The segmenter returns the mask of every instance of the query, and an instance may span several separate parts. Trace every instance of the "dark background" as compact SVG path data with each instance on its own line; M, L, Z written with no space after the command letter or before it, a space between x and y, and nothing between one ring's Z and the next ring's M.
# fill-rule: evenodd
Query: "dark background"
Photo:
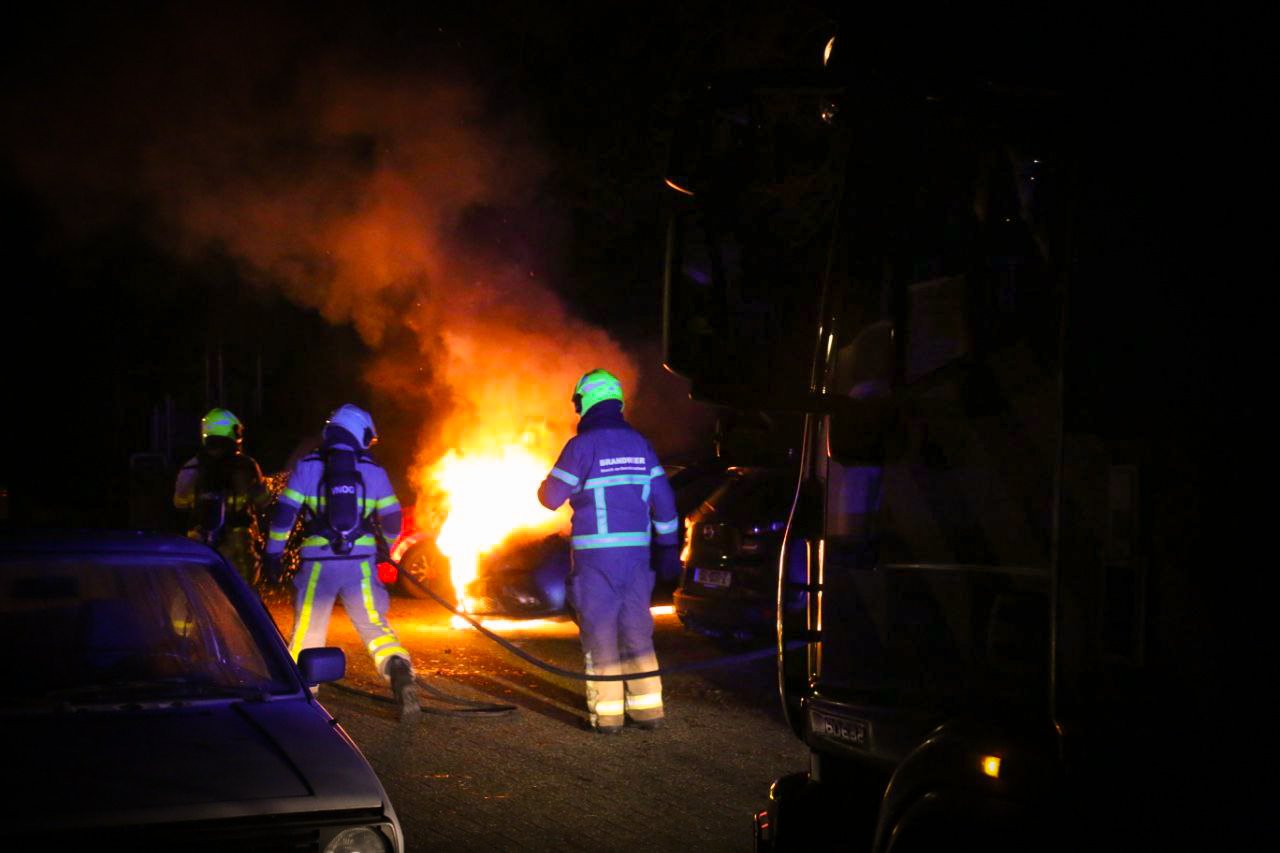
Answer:
M527 212L477 204L453 223L458 241L485 245L553 276L557 290L577 317L603 328L635 353L657 395L683 394L681 383L661 377L657 351L664 238L662 171L671 119L683 91L710 69L780 60L800 46L817 56L831 20L815 7L771 8L769 4L645 4L619 16L597 9L491 3L469 10L412 3L307 5L304 12L270 4L204 6L149 3L121 8L54 5L5 28L3 105L9 132L0 162L6 308L4 453L0 468L10 519L16 522L110 524L145 523L149 512L129 509L130 493L167 490L172 471L197 445L199 416L214 404L229 406L248 424L246 448L268 472L282 469L337 401L352 400L373 407L383 435L382 460L398 475L409 462L415 415L373 397L360 378L368 347L348 325L334 325L245 274L234 258L213 248L195 257L178 247L151 195L132 180L153 137L189 122L185 115L235 111L225 102L246 89L264 104L306 88L306 69L332 55L336 68L461 80L487 100L482 109L513 127L542 154L543 173L528 207L537 210L538 234L529 237ZM31 173L31 159L52 156L65 181Z
M198 417L213 404L227 405L248 424L247 448L268 472L282 470L338 400L372 407L383 435L381 455L402 490L419 414L371 391L362 378L370 348L353 329L296 304L216 247L180 248L163 210L135 179L150 144L209 115L258 121L308 88L314 67L464 82L479 100L477 111L493 138L539 153L540 170L532 192L464 209L450 225L455 247L479 246L543 273L576 316L605 330L637 356L653 412L686 392L682 382L662 375L658 349L664 228L663 168L671 126L690 90L709 72L813 64L835 31L867 67L954 69L960 75L1023 68L1028 85L1073 85L1107 112L1148 115L1162 128L1156 143L1117 136L1114 150L1153 205L1180 204L1178 241L1212 242L1243 209L1222 193L1252 180L1241 166L1257 143L1247 106L1259 79L1223 57L1253 57L1256 43L1242 20L1096 17L1076 9L1027 19L882 22L837 4L651 2L612 7L501 2L449 8L419 4L136 4L120 8L58 5L30 11L5 26L0 102L7 131L0 152L0 272L5 284L3 486L10 521L67 524L173 523L129 500L132 493L167 494L174 466L196 447ZM1170 282L1170 298L1203 299L1213 323L1236 321L1243 312L1204 296L1211 279L1231 279L1232 252L1211 252L1207 267ZM655 438L661 452L697 453L707 426L701 421L693 435ZM30 169L32 161L58 164L52 172ZM247 118L235 93L252 96ZM1114 132L1100 117L1096 134Z

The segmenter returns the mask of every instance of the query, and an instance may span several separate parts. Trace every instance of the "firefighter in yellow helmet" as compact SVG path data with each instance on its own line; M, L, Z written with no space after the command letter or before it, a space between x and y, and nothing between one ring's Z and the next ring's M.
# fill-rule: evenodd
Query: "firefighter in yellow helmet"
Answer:
M248 584L253 585L260 579L262 540L257 514L266 508L270 499L260 468L254 459L243 452L243 425L233 413L224 408L213 408L201 421L202 448L179 470L174 493L174 507L191 512L188 536L204 542L220 552Z

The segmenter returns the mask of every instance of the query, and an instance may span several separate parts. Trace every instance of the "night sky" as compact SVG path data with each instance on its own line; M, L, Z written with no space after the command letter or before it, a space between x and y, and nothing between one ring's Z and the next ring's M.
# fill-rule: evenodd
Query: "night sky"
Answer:
M127 524L131 455L151 450L153 417L172 410L178 457L194 448L196 420L213 402L230 406L248 422L247 448L267 471L282 470L336 404L350 400L371 407L381 427L383 461L396 472L408 465L423 420L450 411L429 347L460 314L550 318L547 298L563 306L566 343L600 332L634 360L640 389L631 413L664 453L689 456L706 446L708 409L686 401L686 384L662 372L658 344L665 221L662 178L671 126L681 102L708 72L790 66L815 59L836 28L873 65L956 67L961 74L1024 65L1030 82L1079 83L1106 111L1131 110L1159 119L1161 139L1182 149L1222 115L1203 88L1234 90L1205 59L1204 44L1189 52L1172 39L1170 22L1056 19L1002 23L972 42L953 33L946 52L914 30L833 14L831 4L649 2L618 11L501 2L433 8L421 3L308 4L305 14L278 4L134 4L127 10L58 6L5 27L0 162L6 292L4 456L0 474L15 522ZM369 224L427 228L429 264L384 270L371 298L338 249L327 244ZM1140 190L1190 201L1200 189L1200 172L1169 150L1153 152L1120 135L1115 150ZM386 208L382 219L359 220L372 187L393 201L398 182L433 188L426 206ZM388 379L385 365L409 362L424 364L420 377ZM460 282L483 280L483 300L459 301ZM427 319L411 328L397 319L425 299ZM1189 170L1171 190L1168 166ZM532 363L552 357L540 351L518 354Z

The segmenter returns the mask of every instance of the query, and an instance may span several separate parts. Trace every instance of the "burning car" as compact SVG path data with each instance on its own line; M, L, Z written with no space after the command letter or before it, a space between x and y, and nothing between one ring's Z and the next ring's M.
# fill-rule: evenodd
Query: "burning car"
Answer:
M535 530L514 533L477 559L475 575L463 586L465 609L470 613L518 618L538 618L566 614L566 581L570 566L569 538L563 531L549 532ZM460 601L449 559L441 552L434 536L408 521L415 516L412 508L406 508L406 529L392 546L391 554L403 569L397 582L400 589L407 594L425 598L424 585L455 604ZM707 497L733 475L725 467L714 462L689 466L666 466L681 519ZM654 595L655 602L669 601L677 578L659 579Z
M791 468L737 467L729 469L726 479L686 518L681 577L673 596L676 614L687 628L713 636L732 636L741 639L773 631L776 618L776 571L787 517L796 489L796 472ZM803 607L803 597L793 596L788 606Z
M182 537L138 533L6 534L0 543L0 712L5 718L3 748L13 781L1 807L0 836L24 849L221 850L403 851L399 821L376 775L356 746L307 688L342 676L345 662L340 649L306 649L295 666L275 625L255 594L213 550Z

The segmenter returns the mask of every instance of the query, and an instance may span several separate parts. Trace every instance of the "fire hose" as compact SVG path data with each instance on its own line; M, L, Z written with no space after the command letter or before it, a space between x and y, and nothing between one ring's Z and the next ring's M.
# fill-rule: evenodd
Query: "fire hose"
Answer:
M538 658L484 626L470 615L454 608L452 604L420 581L417 585L433 600L452 614L461 618L483 635L517 657L538 668L550 673L578 681L623 681L663 676L709 668L734 665L778 654L778 648L775 644L748 652L670 666L642 672L615 674L594 674L565 669ZM484 703L453 696L415 679L415 683L430 695L442 701L467 707L455 710L422 707L424 712L452 716L493 716L514 712L515 706ZM334 684L340 690L384 702L391 702L389 698L358 689L348 685ZM400 572L404 571L397 560L384 558ZM802 648L804 643L794 642L788 648Z

